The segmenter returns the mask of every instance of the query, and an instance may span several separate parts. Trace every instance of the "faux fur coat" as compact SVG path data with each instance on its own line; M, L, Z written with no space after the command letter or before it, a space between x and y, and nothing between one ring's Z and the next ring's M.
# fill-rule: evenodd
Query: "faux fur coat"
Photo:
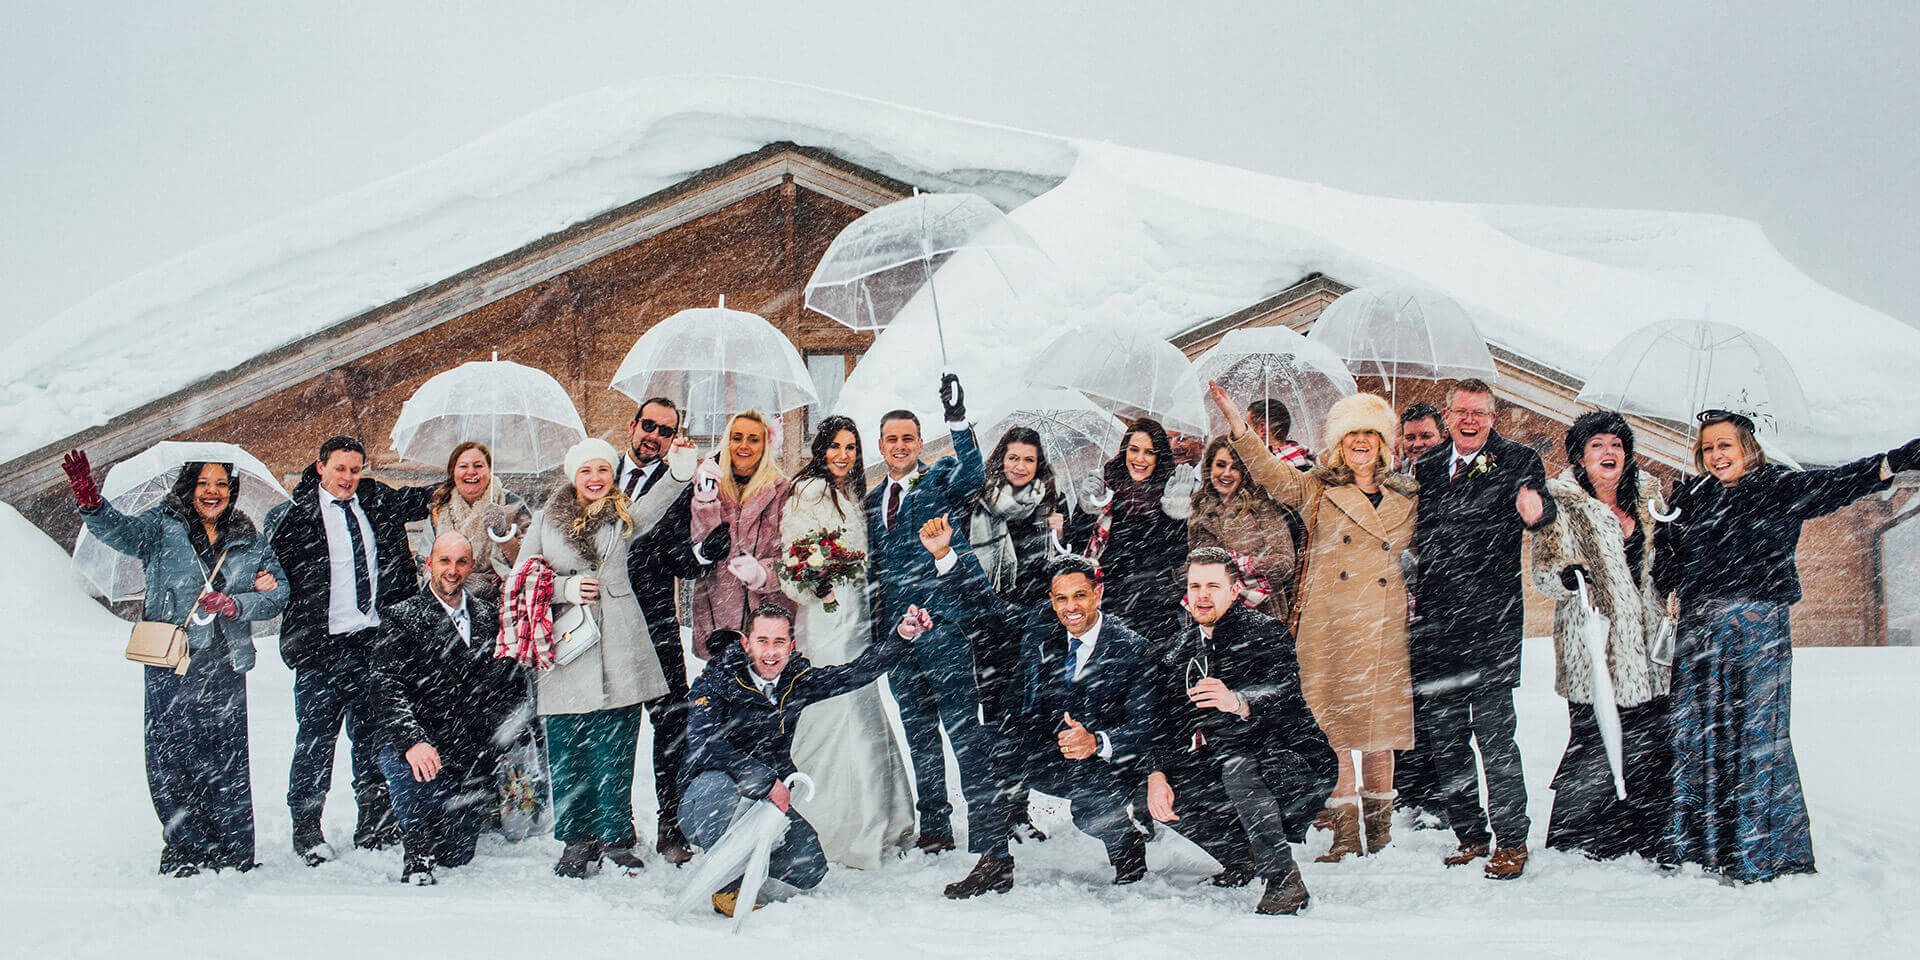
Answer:
M1656 479L1643 474L1638 502L1634 506L1635 522L1646 538L1636 587L1627 561L1621 524L1611 509L1579 486L1570 468L1548 481L1546 487L1560 509L1555 522L1532 533L1531 572L1535 586L1555 602L1556 691L1571 702L1593 703L1590 658L1578 633L1581 616L1578 594L1565 588L1560 573L1574 563L1585 568L1589 594L1597 610L1611 620L1607 663L1618 706L1633 707L1669 693L1670 669L1651 662L1650 647L1663 613L1653 583L1654 512L1663 513Z

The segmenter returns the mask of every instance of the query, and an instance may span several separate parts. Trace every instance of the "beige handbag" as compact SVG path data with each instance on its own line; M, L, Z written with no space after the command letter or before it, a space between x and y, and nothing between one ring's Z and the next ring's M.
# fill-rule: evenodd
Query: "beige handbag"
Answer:
M125 658L130 661L151 666L171 668L176 675L185 675L191 665L186 627L168 622L142 620L134 625L125 652ZM205 584L200 597L212 591L212 580L217 574L226 554L223 550L211 573L204 574ZM189 619L196 613L190 610Z

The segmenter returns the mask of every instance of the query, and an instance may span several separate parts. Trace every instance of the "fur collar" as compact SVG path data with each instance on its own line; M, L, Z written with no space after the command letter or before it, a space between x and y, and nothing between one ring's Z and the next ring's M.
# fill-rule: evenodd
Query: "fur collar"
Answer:
M561 532L566 543L591 565L597 567L603 558L597 542L600 531L621 523L615 498L624 499L624 494L616 488L608 493L583 520L581 505L571 483L563 481L550 495L545 509L547 522Z
M1409 476L1388 470L1380 479L1381 487L1409 497L1416 495L1420 488L1419 483ZM1309 472L1309 476L1326 486L1341 486L1353 483L1352 476L1344 471L1336 471L1323 465L1316 465Z

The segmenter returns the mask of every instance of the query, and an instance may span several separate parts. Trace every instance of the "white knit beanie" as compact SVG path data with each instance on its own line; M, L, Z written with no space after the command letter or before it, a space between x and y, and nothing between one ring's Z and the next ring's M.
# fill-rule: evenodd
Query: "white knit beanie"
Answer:
M611 468L619 463L619 454L611 444L604 440L596 438L588 438L577 443L568 449L564 459L565 479L571 482L580 467L586 463L595 460L604 460Z
M1323 438L1329 449L1336 448L1348 433L1371 431L1378 433L1383 442L1390 445L1397 434L1398 422L1392 408L1385 399L1371 393L1359 393L1339 399L1329 410Z

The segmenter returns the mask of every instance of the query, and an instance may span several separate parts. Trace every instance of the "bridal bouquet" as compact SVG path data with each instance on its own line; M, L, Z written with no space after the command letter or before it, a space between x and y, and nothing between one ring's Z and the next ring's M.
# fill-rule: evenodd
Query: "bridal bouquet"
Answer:
M779 570L782 579L793 584L811 587L817 596L824 598L831 594L834 584L855 579L863 574L867 561L866 552L843 546L839 541L840 531L815 531L795 541L788 549ZM837 602L828 601L822 605L826 613L837 610Z

